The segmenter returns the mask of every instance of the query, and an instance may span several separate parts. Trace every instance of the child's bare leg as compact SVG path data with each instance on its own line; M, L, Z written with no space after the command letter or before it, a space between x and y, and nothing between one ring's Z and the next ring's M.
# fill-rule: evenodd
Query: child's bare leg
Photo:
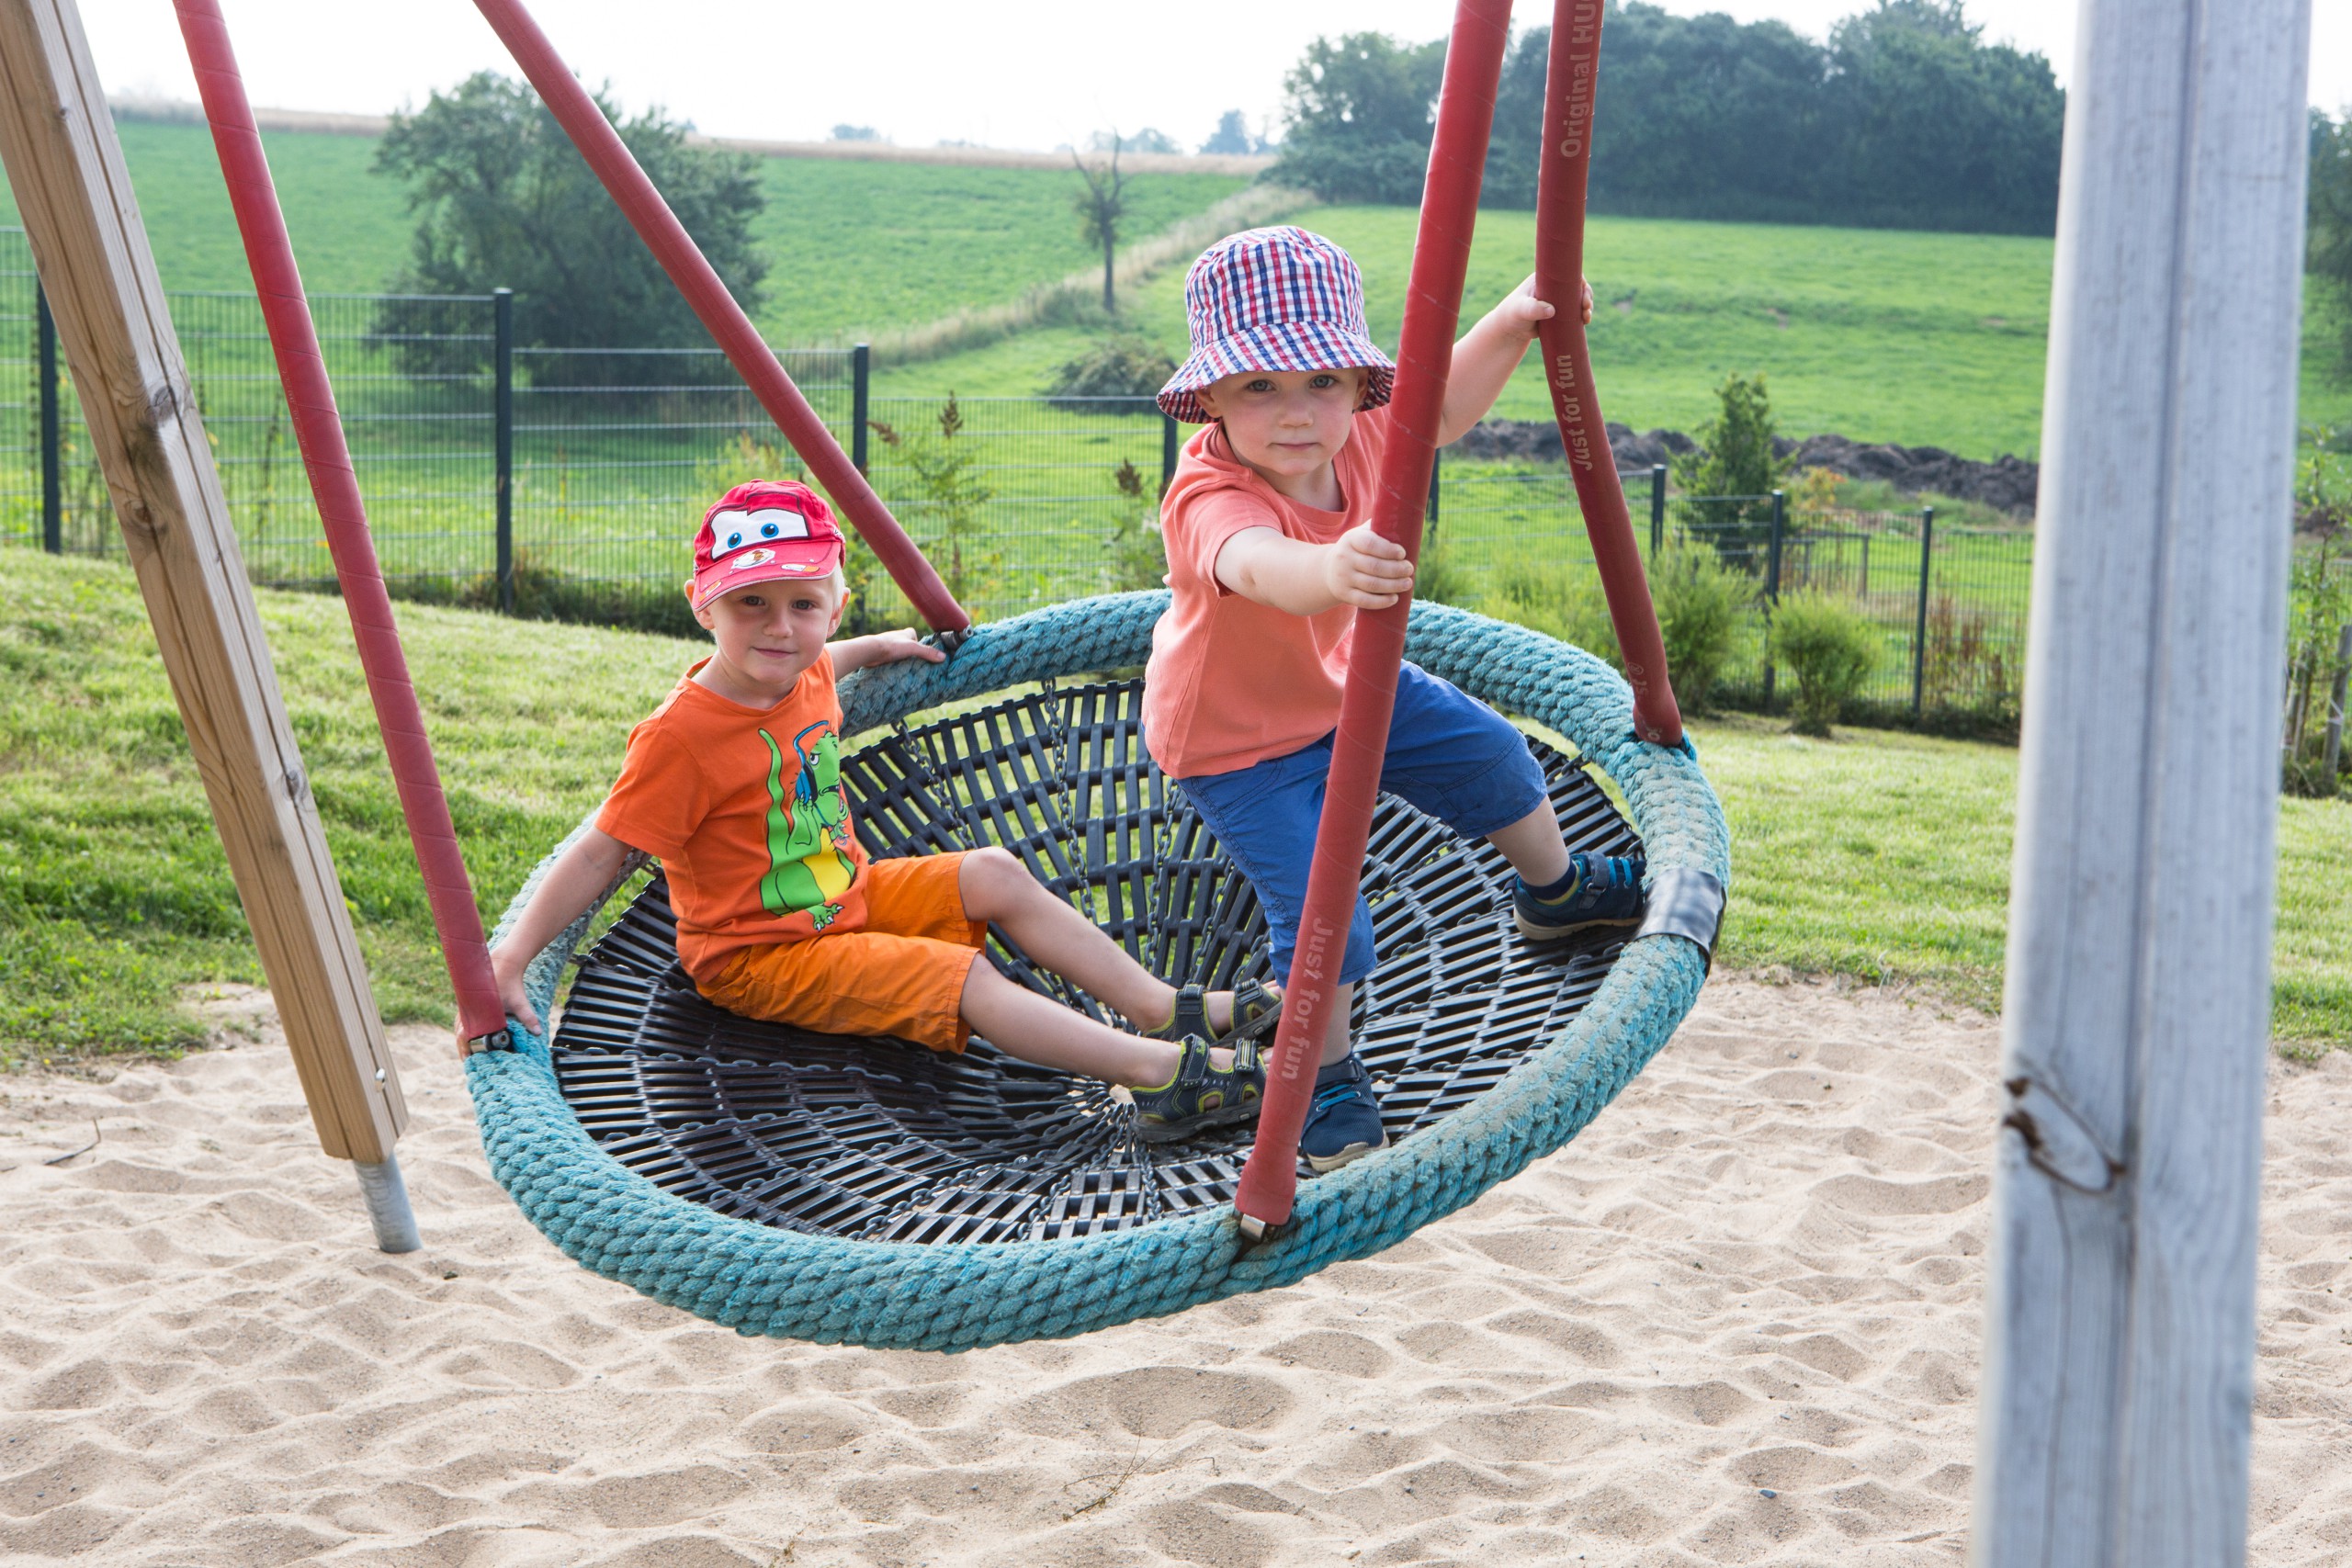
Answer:
M1327 1066L1343 1061L1352 1050L1351 1025L1353 983L1333 987L1329 1001L1318 1065Z
M1134 1088L1152 1087L1167 1083L1178 1070L1180 1045L1115 1030L1004 977L983 956L973 963L961 997L961 1010L967 1023L1008 1055L1038 1066Z
M1489 842L1501 852L1524 881L1538 888L1547 887L1569 874L1569 853L1551 805L1547 802L1522 818L1487 836Z
M1149 973L1099 928L1038 882L1019 859L1004 850L993 847L966 853L959 874L959 889L967 917L999 924L1033 960L1146 1029L1159 1027L1173 1015L1176 990ZM1216 991L1207 998L1211 1026L1221 1031L1231 1027L1231 993ZM1139 1081L1155 1084L1166 1081L1164 1075Z

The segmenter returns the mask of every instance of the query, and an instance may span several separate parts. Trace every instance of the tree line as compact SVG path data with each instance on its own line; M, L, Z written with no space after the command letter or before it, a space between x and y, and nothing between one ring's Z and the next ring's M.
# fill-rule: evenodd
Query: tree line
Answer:
M1820 43L1775 20L1742 24L1721 13L1683 18L1639 0L1609 0L1601 38L1600 91L1589 200L1592 210L1629 215L2049 234L2054 227L2064 98L2043 56L1985 41L1959 0L1885 0L1837 24ZM1273 177L1336 201L1418 204L1443 65L1445 40L1412 45L1374 32L1317 39L1287 77L1286 129ZM1505 61L1481 199L1489 208L1533 207L1550 28L1520 34Z
M2314 282L2312 305L2334 305L2336 355L2334 369L2338 379L2352 384L2352 107L2336 118L2314 108L2310 114L2309 174L2307 218L2307 269Z

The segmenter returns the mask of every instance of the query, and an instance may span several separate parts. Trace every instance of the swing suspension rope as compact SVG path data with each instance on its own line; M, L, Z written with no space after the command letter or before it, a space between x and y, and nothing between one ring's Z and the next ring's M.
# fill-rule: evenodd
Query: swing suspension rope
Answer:
M466 1035L502 1046L508 1041L481 922L406 665L300 275L217 0L175 0L237 220L431 904ZM1555 0L1538 201L1537 295L1557 307L1540 333L1547 384L1634 699L1634 736L1657 748L1686 748L1659 632L1591 377L1588 338L1577 309L1602 0ZM801 394L605 118L518 0L474 1L614 199L809 470L951 651L972 622ZM1293 1216L1297 1144L1312 1092L1314 1047L1333 996L1328 976L1357 894L1411 606L1405 597L1388 611L1359 612L1330 775L1283 1019L1270 1054L1267 1100L1234 1202L1246 1235L1265 1239ZM1449 46L1398 351L1392 432L1375 488L1372 525L1418 560L1426 495L1511 8L1510 0L1460 0Z

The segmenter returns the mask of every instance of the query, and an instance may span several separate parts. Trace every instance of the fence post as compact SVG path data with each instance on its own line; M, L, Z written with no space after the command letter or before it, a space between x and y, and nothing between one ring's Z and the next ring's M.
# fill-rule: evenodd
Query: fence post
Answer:
M853 393L851 457L853 465L861 474L868 473L871 355L870 343L858 343L853 349Z
M1162 410L1161 471L1159 493L1164 496L1172 480L1181 447L1179 423Z
M1931 505L1922 507L1919 584L1915 621L1913 715L1916 723L1922 718L1924 710L1924 662L1931 571L1932 529L1934 510Z
M1768 712L1774 699L1776 682L1776 666L1771 655L1770 633L1773 611L1777 608L1780 593L1786 517L1785 491L1772 491L1766 581L1767 617L1768 637L1763 671L1762 703Z
M2336 667L2332 688L2324 750L2322 779L2324 786L2332 793L2339 768L2347 695L2347 682L2352 680L2352 623L2340 628L2336 655Z
M1440 519L1442 453L1441 449L1432 451L1430 474L1425 513L1425 527L1432 541Z
M495 571L500 612L512 615L514 605L513 544L513 445L514 424L513 374L514 329L512 288L500 288L493 290L494 355Z
M58 345L55 323L45 293L36 282L39 406L42 507L43 547L51 554L62 553L62 497Z
M1668 467L1663 464L1653 464L1651 470L1650 520L1650 546L1651 562L1653 569L1662 549L1667 513L1667 494Z

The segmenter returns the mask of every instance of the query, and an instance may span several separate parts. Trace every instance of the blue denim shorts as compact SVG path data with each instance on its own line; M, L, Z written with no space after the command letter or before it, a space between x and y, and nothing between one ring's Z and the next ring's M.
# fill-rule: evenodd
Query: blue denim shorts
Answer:
M1521 732L1496 711L1408 662L1401 667L1380 786L1470 839L1487 835L1547 805L1545 781ZM1229 773L1181 780L1184 792L1238 869L1249 878L1267 916L1275 975L1288 976L1334 749L1328 735L1300 750ZM1359 895L1338 981L1351 984L1371 973L1376 960L1369 907Z

